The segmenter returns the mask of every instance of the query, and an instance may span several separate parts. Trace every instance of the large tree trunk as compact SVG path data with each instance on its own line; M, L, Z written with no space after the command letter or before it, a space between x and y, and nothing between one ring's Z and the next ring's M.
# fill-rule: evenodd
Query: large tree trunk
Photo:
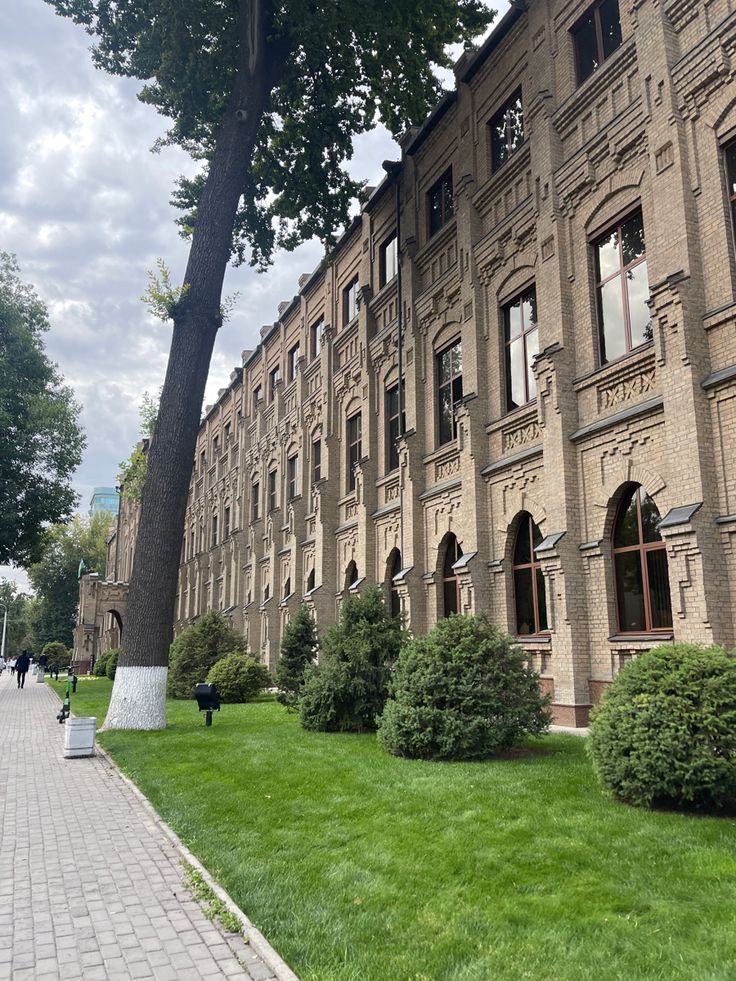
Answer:
M274 53L268 51L262 6L266 0L246 0L240 4L240 65L233 92L224 115L201 201L185 276L188 289L176 312L170 354L154 435L150 446L128 602L128 614L105 729L158 729L166 727L165 692L185 513L206 381L219 323L223 280L230 254L233 225L261 119L274 79Z

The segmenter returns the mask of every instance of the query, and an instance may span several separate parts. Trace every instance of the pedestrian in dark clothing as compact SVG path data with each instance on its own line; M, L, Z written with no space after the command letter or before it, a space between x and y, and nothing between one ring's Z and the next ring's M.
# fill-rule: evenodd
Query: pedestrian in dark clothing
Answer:
M25 678L30 665L30 658L27 651L23 651L21 655L17 658L16 663L17 687L20 689L24 688Z

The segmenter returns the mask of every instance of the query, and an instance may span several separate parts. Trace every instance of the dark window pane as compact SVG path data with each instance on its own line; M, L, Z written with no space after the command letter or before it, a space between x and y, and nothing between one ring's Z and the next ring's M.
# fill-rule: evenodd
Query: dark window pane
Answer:
M445 581L443 585L444 615L447 616L459 612L458 608L457 585L456 580Z
M454 438L453 433L453 414L451 402L451 395L449 387L445 387L440 390L439 397L439 443L443 444L450 441Z
M546 604L546 587L544 577L540 568L536 568L536 575L537 601L538 623L538 629L540 633L548 630L548 622Z
M651 628L656 629L672 627L672 617L666 548L649 550L646 554L650 604L652 621Z
M453 405L457 405L458 402L462 400L463 394L462 376L454 377L452 384L452 391Z
M600 15L600 22L603 45L603 57L606 58L621 45L621 31L618 4L618 0L604 0L599 9Z
M514 565L530 564L531 560L531 545L529 528L530 520L527 514L522 519L518 530L514 556Z
M534 610L532 586L532 569L515 569L514 582L516 613L516 622L517 634L521 636L531 634L536 631L534 615Z
M451 351L447 350L440 355L438 359L439 367L439 381L441 385L449 380L451 371Z
M536 396L536 380L532 368L533 363L539 349L538 332L536 329L529 333L526 337L527 375L528 395L528 400L533 400Z
M492 120L491 129L491 139L492 169L496 170L505 162L508 156L506 133L506 118L504 113Z
M507 368L508 374L508 407L512 409L525 403L523 347L523 338L519 337L507 347L508 357Z
M616 587L619 622L619 626L622 631L643 631L645 627L644 603L642 578L641 555L639 551L615 554Z
M593 12L590 12L576 30L575 37L575 43L578 73L578 81L582 82L592 74L598 66L597 43L595 25Z
M443 200L443 208L444 212L443 217L445 223L452 217L454 208L453 197L453 189L451 179L452 178L448 177L443 180L442 190Z
M537 309L536 290L532 289L522 296L523 321L525 330L529 330L532 325L537 323Z
M661 541L661 535L658 528L658 523L660 519L660 513L654 501L640 488L642 533L644 542L649 543Z
M618 229L608 235L605 239L600 241L597 246L598 258L599 280L604 280L615 273L620 270L619 238Z
M524 136L521 94L510 104L508 111L508 121L507 125L508 143L509 154L513 153L522 144Z
M728 191L730 197L736 195L736 144L733 144L725 150L726 157L728 184Z
M398 469L399 465L398 434L398 416L391 419L389 423L389 427L388 438L389 442L388 449L388 470L391 471Z
M612 361L626 354L627 350L621 279L617 276L610 280L600 288L600 312L602 323L602 362Z
M459 342L450 349L451 365L453 376L462 372L462 354L461 345Z
M652 328L650 312L647 302L649 298L649 291L646 260L626 272L626 281L630 316L631 338L632 348L639 346L652 338Z
M637 499L638 487L630 491L621 503L614 536L614 547L624 547L640 544L637 511Z
M636 260L643 257L645 253L644 231L642 214L640 212L622 224L621 231L621 241L624 266Z

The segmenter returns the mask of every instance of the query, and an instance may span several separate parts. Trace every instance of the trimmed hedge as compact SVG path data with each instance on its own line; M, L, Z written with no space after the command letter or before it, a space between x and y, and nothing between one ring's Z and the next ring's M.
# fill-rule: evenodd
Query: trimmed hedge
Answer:
M623 668L592 715L589 751L601 782L618 800L640 806L669 806L713 810L736 805L736 657L721 648L682 643L657 646Z
M241 703L251 700L262 690L272 685L272 678L266 666L255 660L252 656L239 653L230 653L218 661L210 670L207 676L207 682L216 686L221 700L225 703Z
M455 760L482 759L522 742L527 736L543 734L550 722L549 697L541 694L538 675L527 664L526 656L510 637L490 622L486 616L451 616L442 620L424 637L413 639L400 653L392 681L392 692L379 723L378 740L393 755L424 759Z

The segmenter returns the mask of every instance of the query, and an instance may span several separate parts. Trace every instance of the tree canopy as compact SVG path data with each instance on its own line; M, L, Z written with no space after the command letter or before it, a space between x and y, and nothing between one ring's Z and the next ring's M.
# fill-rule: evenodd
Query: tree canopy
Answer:
M42 547L44 525L63 520L70 515L77 499L69 481L80 460L85 441L78 424L79 408L69 387L64 385L56 366L50 362L44 350L43 335L49 328L47 309L32 288L21 282L17 263L13 255L0 251L0 563L26 564L38 558Z
M2 629L2 623L4 615L4 609L7 608L6 640L5 651L6 658L18 656L29 643L29 611L33 601L18 588L17 584L8 580L0 580L0 633Z

